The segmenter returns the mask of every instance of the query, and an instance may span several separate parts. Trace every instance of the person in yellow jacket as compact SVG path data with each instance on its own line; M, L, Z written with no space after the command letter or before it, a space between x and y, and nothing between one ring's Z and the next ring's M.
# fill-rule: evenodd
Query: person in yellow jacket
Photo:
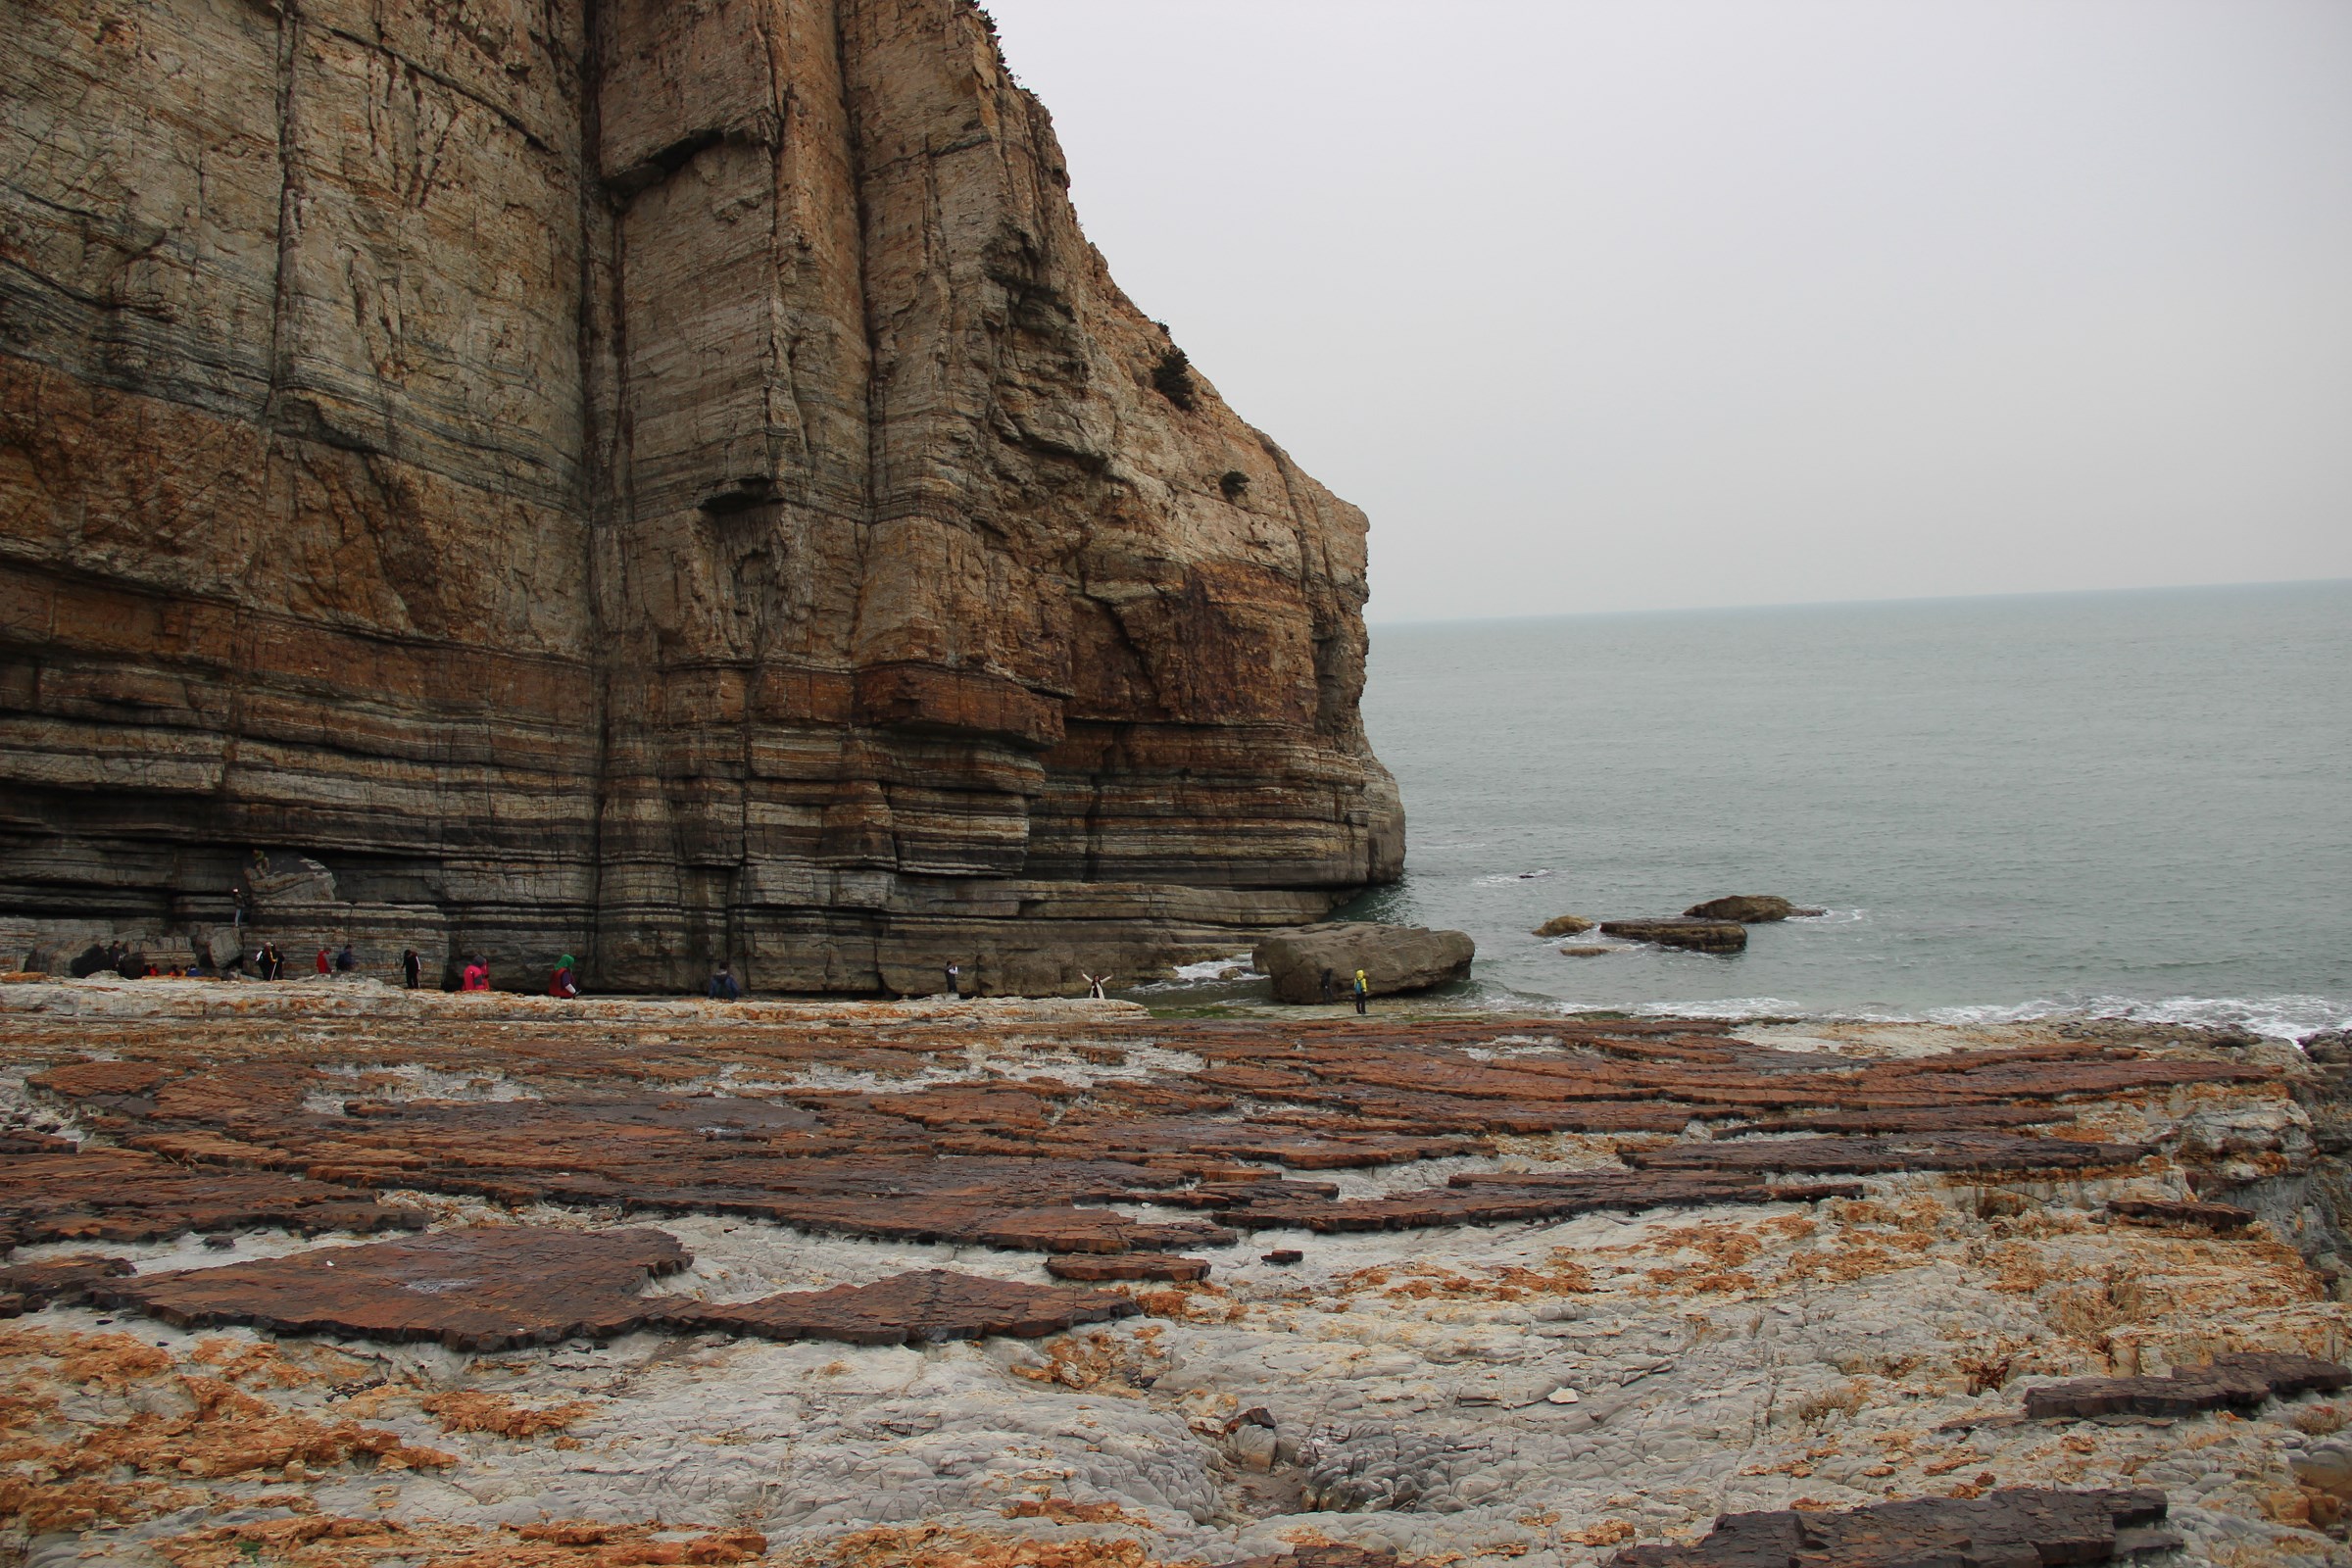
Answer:
M1369 991L1368 977L1365 970L1360 968L1355 971L1352 987L1355 1011L1360 1015L1366 1013Z

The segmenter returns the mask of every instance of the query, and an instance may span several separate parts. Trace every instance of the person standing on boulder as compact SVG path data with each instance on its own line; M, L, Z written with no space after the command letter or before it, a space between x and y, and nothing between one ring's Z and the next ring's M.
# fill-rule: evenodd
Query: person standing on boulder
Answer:
M1322 969L1320 979L1320 995L1322 1004L1327 1005L1335 1004L1337 999L1337 979L1333 970L1327 966Z
M1355 971L1352 988L1355 1012L1360 1015L1366 1014L1369 992L1368 978L1365 970L1360 968Z
M948 994L952 999L960 1000L960 970L956 963L951 962L946 966L945 973Z
M402 961L406 988L410 990L419 989L421 978L421 966L420 957L416 951L412 948L404 951Z
M316 967L318 975L325 976L331 972L331 957L329 949L323 946L318 951L316 958Z

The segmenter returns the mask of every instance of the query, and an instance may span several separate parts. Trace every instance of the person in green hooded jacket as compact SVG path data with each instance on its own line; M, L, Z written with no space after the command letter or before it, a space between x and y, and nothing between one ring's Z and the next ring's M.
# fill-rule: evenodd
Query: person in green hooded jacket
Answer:
M559 958L557 966L551 977L548 993L551 997L566 999L577 997L579 991L573 956L565 955Z

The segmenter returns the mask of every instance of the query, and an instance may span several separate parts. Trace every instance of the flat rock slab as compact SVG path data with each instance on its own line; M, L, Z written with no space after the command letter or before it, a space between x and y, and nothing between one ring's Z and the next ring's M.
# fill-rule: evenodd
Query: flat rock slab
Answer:
M1709 953L1734 953L1743 951L1749 939L1745 925L1736 921L1684 918L1647 919L1604 921L1599 928L1604 935L1675 948Z
M572 1231L533 1227L500 1227L447 1233L416 1240L324 1250L265 1261L98 1283L90 1294L106 1305L132 1308L181 1327L244 1324L281 1334L322 1334L399 1342L436 1341L456 1350L488 1351L576 1338L604 1339L646 1324L665 1303L638 1298L647 1279L685 1268L692 1257L670 1235L655 1229Z
M12 1234L17 1245L80 1241L129 1243L167 1240L192 1232L281 1227L312 1235L334 1231L371 1232L422 1228L426 1217L417 1209L381 1203L371 1191L274 1172L191 1168L141 1152L103 1149L74 1153L38 1153L0 1159L0 1228Z
M1868 1173L1915 1170L2016 1171L2070 1169L2133 1164L2149 1152L2141 1146L1966 1132L1940 1136L1822 1137L1757 1141L1735 1140L1620 1152L1623 1161L1640 1169L1660 1171L1814 1172Z
M378 1200L387 1188L650 1214L744 1215L812 1232L1062 1254L1189 1253L1234 1245L1237 1230L1294 1223L1355 1229L1471 1224L1580 1212L1569 1188L1403 1194L1361 1207L1283 1176L1493 1153L1495 1136L1566 1132L1679 1135L1693 1122L1750 1121L1748 1132L1819 1132L1813 1139L1728 1138L1624 1152L1642 1173L1620 1207L1678 1201L1665 1173L1733 1180L1693 1201L1780 1201L1765 1178L1917 1170L2070 1170L2140 1157L2132 1147L2004 1135L2013 1126L2067 1119L2056 1100L2196 1082L2255 1082L2275 1074L2247 1064L2146 1056L2097 1044L2058 1043L1888 1061L1774 1049L1690 1021L1385 1021L1347 1016L1039 1026L1029 1043L1066 1046L1082 1060L1180 1039L1200 1066L1073 1084L1041 1077L867 1090L811 1088L789 1081L811 1068L900 1078L977 1044L958 1026L895 1026L845 1041L836 1029L793 1026L698 1050L568 1036L559 1052L489 1037L425 1051L448 1098L403 1098L423 1086L405 1071L358 1072L326 1042L267 1062L238 1054L52 1063L29 1082L122 1148L0 1156L0 1243L128 1242L283 1226L307 1233L420 1226L418 1211ZM1137 1219L1111 1205L1160 1201L1227 1217L1227 1226ZM705 1079L741 1054L745 1088L707 1094L655 1087ZM1497 1036L1544 1041L1535 1052L1496 1052Z
M2180 1538L2156 1528L2169 1507L2164 1493L2153 1491L2062 1491L2019 1488L1999 1490L1980 1498L1928 1497L1898 1500L1843 1511L1777 1511L1721 1515L1708 1536L1692 1545L1636 1545L1611 1558L1613 1568L2033 1568L2036 1565L2096 1563L2180 1545Z
M2107 1201L2106 1208L2117 1216L2146 1223L2180 1225L2217 1231L2230 1231L2243 1228L2257 1218L2254 1211L2233 1205L2181 1201L2118 1199Z
M132 1275L135 1267L127 1260L95 1254L76 1254L0 1268L0 1292L22 1298L24 1310L35 1310L51 1304L74 1304L88 1299L94 1288L107 1281Z
M1055 1278L1077 1282L1147 1281L1191 1282L1206 1279L1212 1267L1207 1260L1160 1253L1130 1253L1114 1255L1057 1255L1047 1258L1046 1269Z
M1132 1315L1141 1309L1127 1298L1107 1293L1036 1286L936 1270L904 1273L868 1286L844 1286L813 1293L786 1293L736 1304L671 1303L664 1320L678 1328L718 1331L776 1340L820 1339L858 1345L895 1345L971 1339L995 1335L1033 1338L1058 1333L1075 1325Z
M1225 1564L1220 1568L1431 1568L1426 1559L1402 1558L1385 1549L1326 1543L1302 1544L1290 1554L1255 1556Z
M2025 1415L2034 1419L2082 1419L2113 1415L2173 1417L2228 1408L2249 1409L2271 1398L2352 1387L2352 1367L2305 1356L2268 1352L2241 1352L2217 1356L2208 1367L2175 1370L2170 1376L2085 1379L2033 1388L2025 1396Z
M1776 1185L1739 1174L1670 1174L1595 1172L1573 1174L1460 1173L1446 1186L1360 1200L1247 1196L1217 1213L1221 1222L1240 1230L1304 1229L1323 1234L1555 1219L1600 1210L1637 1211L1649 1208L1811 1200L1863 1196L1859 1183Z

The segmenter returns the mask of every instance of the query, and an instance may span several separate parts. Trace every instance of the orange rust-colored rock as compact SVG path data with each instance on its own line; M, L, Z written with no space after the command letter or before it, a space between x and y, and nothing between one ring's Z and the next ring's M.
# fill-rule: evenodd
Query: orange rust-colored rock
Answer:
M114 1149L64 1154L37 1154L0 1159L0 1238L16 1244L70 1241L132 1242L162 1240L193 1232L282 1227L310 1234L341 1230L362 1232L421 1227L423 1216L412 1207L380 1203L368 1191L275 1173L234 1173L183 1166L144 1153Z
M151 1275L99 1287L91 1294L108 1304L130 1307L181 1326L248 1324L281 1333L332 1334L395 1341L433 1340L457 1349L483 1350L581 1337L602 1338L638 1326L654 1314L637 1295L649 1277L676 1271L691 1259L664 1232L646 1229L589 1232L514 1227L446 1233L412 1241L331 1250L212 1269Z

